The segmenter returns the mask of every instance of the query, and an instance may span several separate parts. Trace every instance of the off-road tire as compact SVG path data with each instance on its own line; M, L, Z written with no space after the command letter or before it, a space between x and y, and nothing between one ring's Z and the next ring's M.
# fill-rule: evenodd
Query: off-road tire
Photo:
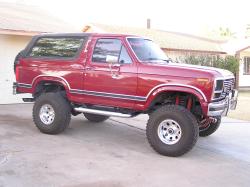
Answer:
M159 108L150 114L146 129L146 133L149 143L154 150L159 153L165 156L169 156L174 157L180 156L186 153L191 150L197 141L199 132L198 124L195 118L192 113L185 108L181 106L175 105L166 105ZM180 127L182 132L179 141L172 145L167 144L163 142L160 138L158 134L158 128L161 122L169 119L176 121Z
M109 117L110 116L96 115L98 114L83 113L85 118L92 122L99 123L97 122L102 122L108 119Z
M204 128L200 127L199 130L199 136L202 137L206 137L212 134L216 131L217 131L221 123L221 117L217 117L217 121L214 123L209 124L207 127L202 127Z
M59 92L51 92L49 93L45 93L40 95L36 100L33 107L33 120L38 129L42 132L48 134L58 134L64 131L69 125L71 118L71 108L69 103L65 97ZM44 124L42 121L39 114L42 106L47 105L45 104L51 105L53 109L55 114L54 121L49 125Z

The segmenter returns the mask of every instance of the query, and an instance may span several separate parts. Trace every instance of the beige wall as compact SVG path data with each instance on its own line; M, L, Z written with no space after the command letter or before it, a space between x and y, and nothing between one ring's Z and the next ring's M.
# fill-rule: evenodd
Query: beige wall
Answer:
M23 101L21 99L21 95L16 96L12 95L12 84L14 80L15 82L15 78L13 70L13 65L15 57L18 53L20 51L25 48L25 47L30 40L32 38L29 36L25 36L5 35L0 35L0 104L14 103L18 103Z
M242 74L244 73L244 57L246 56L250 57L250 50L246 50L240 53L240 59L239 74L239 87L250 87L250 75L246 75Z

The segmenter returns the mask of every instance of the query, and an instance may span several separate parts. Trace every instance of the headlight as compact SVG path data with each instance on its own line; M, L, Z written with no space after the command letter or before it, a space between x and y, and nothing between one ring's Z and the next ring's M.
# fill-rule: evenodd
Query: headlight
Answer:
M219 80L215 80L214 85L213 95L212 98L213 100L218 99L220 98L223 91L224 84L224 80L218 79Z
M224 80L216 80L215 83L215 89L213 90L217 91L221 91L222 93L223 89L223 84Z

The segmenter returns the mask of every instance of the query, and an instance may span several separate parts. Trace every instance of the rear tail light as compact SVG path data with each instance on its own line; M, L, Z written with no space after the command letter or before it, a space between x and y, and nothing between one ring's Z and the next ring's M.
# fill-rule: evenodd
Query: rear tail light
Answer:
M15 71L16 81L17 83L19 79L19 68L17 67L15 67Z

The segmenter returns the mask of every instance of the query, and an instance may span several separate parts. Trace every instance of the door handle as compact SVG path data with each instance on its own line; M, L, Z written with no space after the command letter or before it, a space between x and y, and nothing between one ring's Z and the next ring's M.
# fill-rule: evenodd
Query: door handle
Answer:
M112 67L116 68L120 68L121 66L121 64L113 64Z
M117 74L113 74L110 76L114 79L119 79L120 76Z

